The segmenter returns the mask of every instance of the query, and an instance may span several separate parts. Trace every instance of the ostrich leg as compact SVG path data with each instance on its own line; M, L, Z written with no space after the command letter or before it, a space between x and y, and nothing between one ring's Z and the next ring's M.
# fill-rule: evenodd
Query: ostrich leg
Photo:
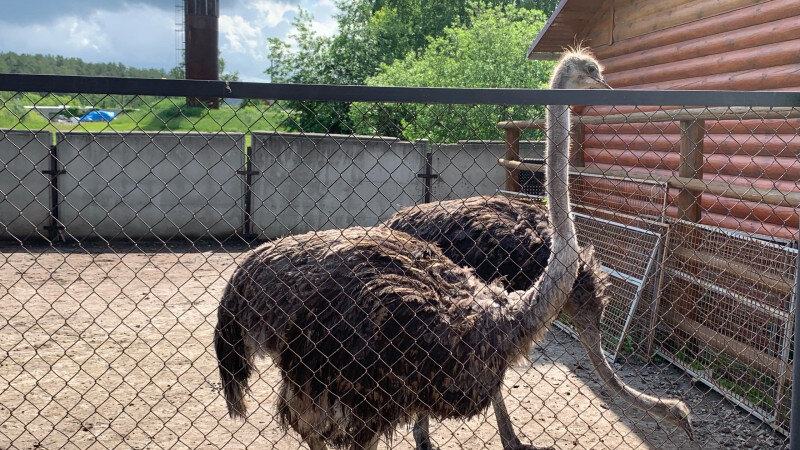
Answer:
M495 414L503 448L505 450L548 450L554 447L546 447L542 448L521 443L515 432L501 392L499 392L492 398L492 403ZM429 417L426 415L421 415L415 423L413 430L417 450L434 450L430 437L429 430Z
M522 444L516 435L501 392L499 392L493 397L492 402L503 447L506 450L551 450L555 447L538 447L527 444Z
M413 434L415 441L417 450L434 450L435 448L431 443L429 431L429 416L427 414L418 416L413 428Z

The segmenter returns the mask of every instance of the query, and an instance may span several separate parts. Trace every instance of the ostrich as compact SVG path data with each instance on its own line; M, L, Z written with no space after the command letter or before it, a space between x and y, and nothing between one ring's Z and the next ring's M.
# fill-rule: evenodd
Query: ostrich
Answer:
M409 207L399 211L383 224L395 230L403 231L417 238L437 244L446 256L458 264L474 268L477 274L484 282L503 281L507 289L517 290L529 288L542 273L550 255L552 234L545 205L502 197L477 196L472 198L444 201ZM669 413L679 401L653 397L628 387L616 376L599 349L600 321L608 300L604 293L608 280L595 261L592 248L582 250L578 277L563 308L573 316L573 322L581 336L580 340L601 378L621 397L640 409L648 412L657 419L669 419ZM519 448L520 442L513 429L502 396L499 392L492 401L502 441L505 448ZM415 424L414 433L418 449L432 448L428 431L428 417L422 415ZM691 435L689 417L679 425Z
M509 289L528 289L541 274L549 258L552 233L545 206L508 198L479 196L471 198L439 202L410 207L400 211L387 220L384 225L438 245L453 262L474 268L478 276L487 283L502 278ZM677 423L692 439L692 429L687 406L679 400L662 399L639 392L625 385L615 374L603 356L600 344L600 321L608 300L605 296L606 278L595 261L592 248L582 252L578 276L563 309L572 315L579 338L599 375L617 395L657 419L670 419L674 412L681 418ZM584 49L578 48L565 54L554 73L550 88L559 89L580 87L612 89L602 78L602 66ZM502 396L500 392L492 401L502 441L505 448L520 447L520 442L513 430ZM415 424L414 433L418 449L432 448L428 432L428 416L421 416ZM592 86L574 86L575 78L588 77L598 82ZM548 131L554 125L548 121Z
M214 342L229 413L234 417L245 416L244 395L255 357L269 353L280 367L282 382L278 410L282 423L295 429L313 450L324 449L326 443L355 448L375 448L381 435L391 435L396 425L411 422L416 416L431 415L437 418L470 417L485 409L500 389L504 373L512 361L527 354L528 346L545 332L563 306L577 277L579 255L574 227L569 215L567 186L569 109L555 106L549 113L549 135L547 185L550 219L554 227L551 256L540 280L525 291L506 292L498 283L483 283L472 270L457 266L434 245L384 227L334 230L278 239L255 250L235 272L221 300ZM600 84L596 76L581 75L575 65L585 63L578 54L559 65L571 88ZM685 406L669 416L676 424L689 418Z

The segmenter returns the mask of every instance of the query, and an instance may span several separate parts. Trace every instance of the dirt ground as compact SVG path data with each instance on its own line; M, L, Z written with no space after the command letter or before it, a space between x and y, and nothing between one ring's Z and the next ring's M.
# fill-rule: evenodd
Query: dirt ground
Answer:
M251 414L246 422L235 422L226 417L211 341L217 303L226 281L247 247L206 242L193 245L149 244L136 246L93 244L50 247L0 245L0 448L40 449L83 448L263 448L290 449L305 448L293 433L281 430L273 416L278 373L268 360L260 364L260 378L252 385ZM788 440L707 388L693 387L689 378L673 367L630 363L616 365L625 382L654 395L685 398L694 412L696 442L689 442L682 432L665 423L661 428L645 415L613 401L599 383L578 343L564 333L553 329L544 343L532 351L531 364L512 369L506 379L504 391L515 427L529 444L562 448L783 448ZM432 423L432 438L441 449L502 448L492 411L469 420ZM413 439L409 427L401 427L383 448L413 449Z

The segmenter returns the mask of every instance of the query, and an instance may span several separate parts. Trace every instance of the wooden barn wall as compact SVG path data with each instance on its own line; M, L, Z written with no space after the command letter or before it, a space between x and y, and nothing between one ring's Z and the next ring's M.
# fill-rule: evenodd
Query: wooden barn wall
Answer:
M584 34L587 42L604 65L607 80L614 88L637 89L760 90L800 90L800 0L724 0L607 0L594 16ZM800 119L787 120L706 121L704 180L798 192L800 177ZM586 126L584 147L587 166L633 172L677 173L679 157L679 128L677 123ZM704 194L702 198L702 223L790 239L797 239L798 215L793 209L740 201ZM629 112L634 108L594 107L583 114L601 114ZM671 197L670 215L677 216L677 201ZM605 198L603 202L614 203L623 199Z

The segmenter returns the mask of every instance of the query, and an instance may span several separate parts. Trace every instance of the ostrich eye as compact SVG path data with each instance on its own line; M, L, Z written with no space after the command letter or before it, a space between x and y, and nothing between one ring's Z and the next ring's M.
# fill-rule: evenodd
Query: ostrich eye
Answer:
M587 67L587 70L589 74L593 74L596 73L597 69L595 66L591 65Z

